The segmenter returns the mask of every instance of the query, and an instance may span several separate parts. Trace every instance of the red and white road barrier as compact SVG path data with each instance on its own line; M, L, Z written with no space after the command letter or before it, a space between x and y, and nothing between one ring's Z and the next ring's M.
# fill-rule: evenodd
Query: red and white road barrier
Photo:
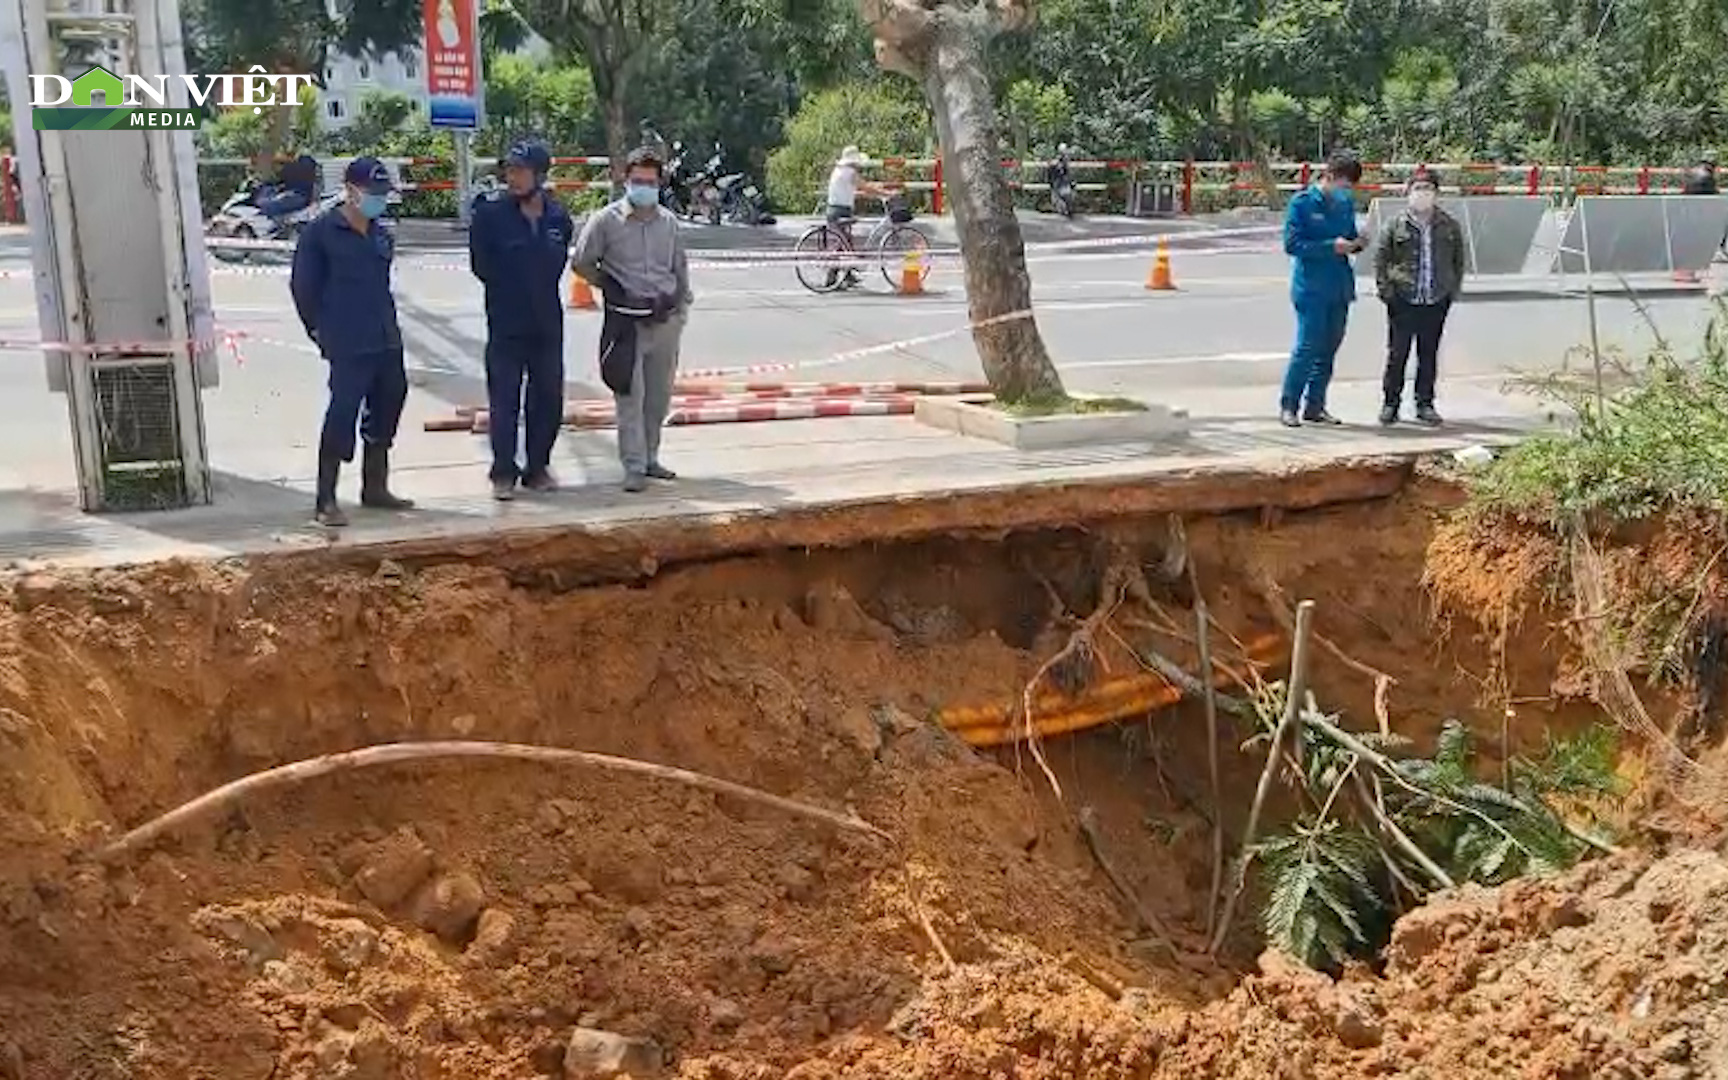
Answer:
M670 411L666 423L672 427L706 424L763 422L781 420L900 415L909 415L915 411L916 396L906 395L895 397L827 399L791 399L776 401L711 403L678 405ZM578 428L606 428L615 426L615 415L609 403L603 403L604 407L566 411L564 426ZM469 427L456 429L482 434L489 430L489 414L476 412ZM427 430L452 430L447 426L434 428L429 422Z
M924 383L757 385L753 388L717 388L707 393L679 393L673 398L671 415L690 417L681 421L672 418L668 423L750 422L759 420L891 415L907 412L900 405L923 396L989 397L988 385L981 383L942 382ZM615 420L615 407L612 399L598 398L574 400L566 405L564 423L568 426L611 426ZM459 406L451 418L426 421L427 431L460 431L483 433L489 429L489 412L485 407Z
M893 395L948 396L991 392L988 383L977 382L790 383L756 383L734 384L704 383L681 379L675 386L675 393L684 398L742 397L781 398L823 397L828 398Z

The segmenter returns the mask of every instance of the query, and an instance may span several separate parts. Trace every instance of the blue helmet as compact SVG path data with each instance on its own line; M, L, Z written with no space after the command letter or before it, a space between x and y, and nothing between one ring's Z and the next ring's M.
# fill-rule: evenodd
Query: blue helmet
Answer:
M514 144L506 152L504 160L505 166L516 166L529 168L538 176L543 178L549 171L551 163L550 155L544 144L535 140L525 140Z

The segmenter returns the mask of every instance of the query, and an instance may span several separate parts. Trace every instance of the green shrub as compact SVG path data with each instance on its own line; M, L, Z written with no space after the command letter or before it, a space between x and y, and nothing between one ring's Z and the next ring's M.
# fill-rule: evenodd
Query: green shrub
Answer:
M1619 521L1639 519L1668 508L1686 507L1721 513L1728 506L1728 324L1719 308L1697 359L1687 363L1659 347L1636 369L1613 363L1607 377L1612 389L1598 406L1593 378L1551 377L1530 383L1535 390L1567 407L1579 418L1575 430L1542 434L1518 444L1470 482L1471 508L1554 524L1566 523L1581 515Z
M923 156L933 152L934 144L928 109L909 80L885 74L866 83L846 84L811 95L788 123L785 143L768 157L768 188L777 207L792 214L809 211L822 202L830 169L845 145L857 145L868 157Z

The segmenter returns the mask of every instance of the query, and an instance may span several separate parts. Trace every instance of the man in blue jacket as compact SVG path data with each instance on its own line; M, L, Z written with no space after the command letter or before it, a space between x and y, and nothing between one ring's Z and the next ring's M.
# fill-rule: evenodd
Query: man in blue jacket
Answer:
M357 426L363 443L361 504L372 508L402 510L414 505L388 491L389 451L397 431L407 393L403 345L390 283L395 240L376 220L385 212L393 185L386 167L375 158L360 156L345 169L346 202L317 217L301 234L293 259L290 288L300 320L328 364L330 396L320 438L317 463L315 521L330 527L348 524L335 498L340 465L354 458Z
M488 335L485 357L489 404L489 427L493 460L490 473L494 498L504 502L512 498L518 482L532 492L550 492L557 486L548 464L563 417L563 307L558 287L575 233L571 215L545 188L551 158L542 143L528 141L511 146L504 159L506 188L486 194L475 206L469 239L471 269L484 285ZM517 464L518 417L523 434L524 464Z
M1361 164L1351 155L1339 153L1330 158L1319 183L1293 198L1287 209L1283 233L1284 249L1293 260L1291 295L1297 321L1297 338L1283 381L1279 419L1287 427L1299 427L1303 422L1330 425L1342 423L1326 410L1326 397L1338 350L1344 338L1350 306L1355 299L1355 279L1350 257L1364 248L1357 231L1354 188L1361 176Z

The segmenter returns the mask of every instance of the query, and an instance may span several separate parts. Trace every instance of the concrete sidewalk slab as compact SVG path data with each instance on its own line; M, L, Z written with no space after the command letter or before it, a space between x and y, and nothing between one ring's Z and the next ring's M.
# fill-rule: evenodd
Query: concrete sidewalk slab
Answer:
M675 429L668 435L667 458L685 477L637 496L622 494L611 433L567 432L556 465L569 487L553 496L496 504L484 493L484 441L463 435L425 435L418 440L451 439L438 461L422 450L417 463L399 471L398 491L420 501L420 509L402 514L355 510L350 528L333 532L309 525L310 476L277 476L261 461L216 475L216 504L183 511L93 516L79 512L73 491L46 488L0 489L0 559L16 570L52 566L114 566L178 558L202 559L400 544L461 545L524 532L573 530L600 533L657 522L735 520L875 505L902 507L972 495L1003 499L1050 489L1123 489L1179 481L1203 489L1206 475L1269 472L1363 459L1397 459L1519 439L1543 422L1527 408L1512 407L1437 432L1418 428L1284 429L1269 419L1195 419L1187 439L1023 452L932 430L908 418L860 418ZM1360 394L1344 387L1340 401ZM343 494L353 499L351 474Z

